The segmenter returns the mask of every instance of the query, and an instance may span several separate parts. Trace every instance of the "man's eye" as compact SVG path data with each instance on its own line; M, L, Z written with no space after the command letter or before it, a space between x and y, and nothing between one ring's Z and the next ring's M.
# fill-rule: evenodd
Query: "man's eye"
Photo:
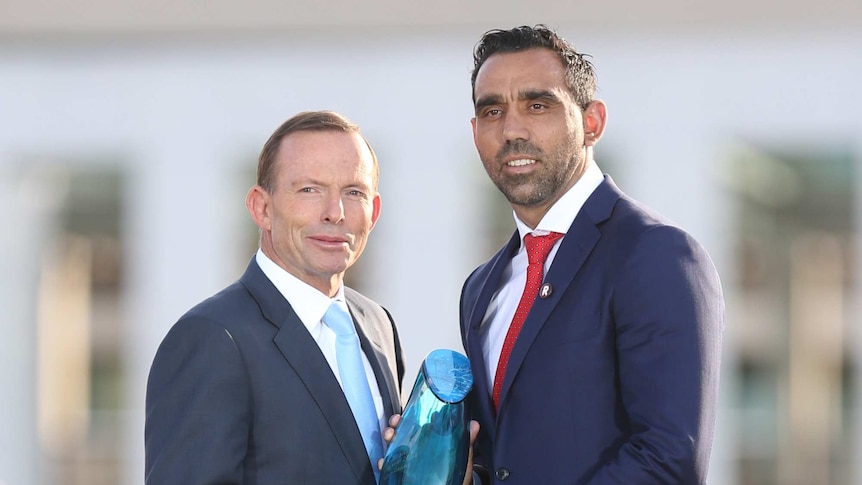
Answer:
M531 108L534 110L539 110L544 109L545 105L539 103L535 103L531 105Z

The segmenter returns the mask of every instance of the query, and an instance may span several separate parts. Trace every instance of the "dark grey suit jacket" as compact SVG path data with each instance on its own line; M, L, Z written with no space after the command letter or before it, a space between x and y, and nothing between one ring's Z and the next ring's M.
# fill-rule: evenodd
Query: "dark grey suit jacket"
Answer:
M170 330L158 350L151 368L147 389L145 439L147 485L175 485L236 484L250 485L319 484L374 484L374 476L360 434L343 393L322 352L291 307L252 259L240 280L191 309ZM345 288L346 303L357 325L362 346L374 370L387 416L401 411L400 388L404 370L401 349L394 321L384 308L349 288Z

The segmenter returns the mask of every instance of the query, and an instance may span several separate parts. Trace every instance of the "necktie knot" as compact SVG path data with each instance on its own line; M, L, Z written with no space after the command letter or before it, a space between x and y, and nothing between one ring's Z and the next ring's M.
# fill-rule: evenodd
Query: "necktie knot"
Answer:
M564 235L562 233L552 232L546 235L538 236L531 234L525 234L524 241L528 257L528 261L530 265L535 264L544 264L555 242Z
M349 314L337 301L333 301L327 310L323 317L323 321L329 326L338 337L350 336L355 334L355 329L351 318Z

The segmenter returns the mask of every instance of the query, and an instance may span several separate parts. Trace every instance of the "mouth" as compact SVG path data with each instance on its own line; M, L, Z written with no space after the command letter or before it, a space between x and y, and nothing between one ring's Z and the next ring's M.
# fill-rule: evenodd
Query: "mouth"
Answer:
M322 235L312 236L311 240L312 239L322 245L332 247L339 247L350 243L346 237L332 236Z
M521 167L531 165L536 163L537 161L534 159L522 158L511 160L505 163L506 166L511 167Z

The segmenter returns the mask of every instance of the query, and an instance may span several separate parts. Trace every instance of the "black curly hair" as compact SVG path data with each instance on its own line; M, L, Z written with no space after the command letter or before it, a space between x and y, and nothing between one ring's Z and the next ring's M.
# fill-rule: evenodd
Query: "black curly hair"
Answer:
M593 65L587 58L592 56L577 52L571 44L543 24L538 24L534 27L522 26L507 30L495 29L486 32L474 49L473 55L474 63L471 79L473 91L473 100L475 105L475 83L480 68L489 57L497 53L505 53L522 51L535 48L546 48L557 54L566 69L565 81L575 100L583 110L594 98L596 90L596 74Z

